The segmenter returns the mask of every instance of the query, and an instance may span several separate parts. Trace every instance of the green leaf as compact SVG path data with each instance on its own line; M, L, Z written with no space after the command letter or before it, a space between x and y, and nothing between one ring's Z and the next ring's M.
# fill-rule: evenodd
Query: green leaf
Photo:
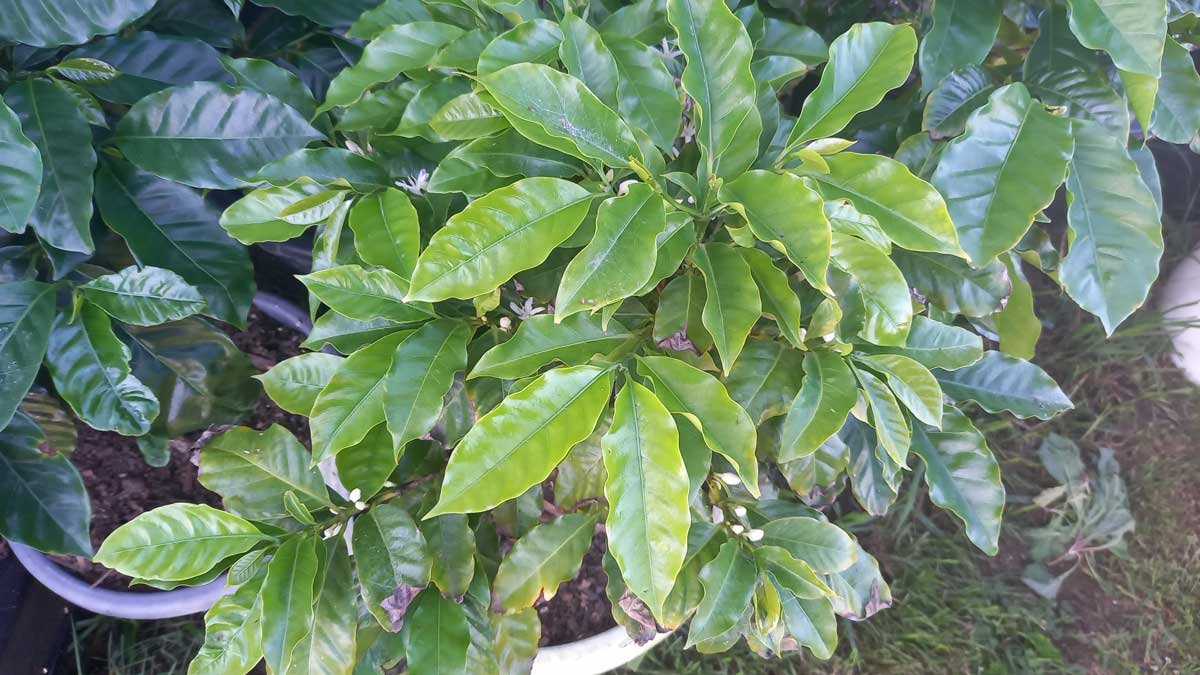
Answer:
M944 196L963 248L977 264L984 264L1015 245L1030 227L1035 216L1049 205L1064 178L1073 147L1070 122L1047 112L1043 106L1033 101L1023 84L1014 84L1000 88L992 94L987 105L973 114L967 123L965 133L946 148L931 181Z
M764 534L762 541L763 546L777 546L787 551L796 559L805 563L817 574L831 574L846 570L856 561L857 547L853 539L838 526L809 517L788 517L771 521L762 526Z
M511 29L499 35L486 46L479 56L476 70L479 76L488 75L511 65L522 63L536 63L546 65L553 63L558 57L560 45L565 37L557 24L544 19L534 19L519 23Z
M828 63L817 88L806 98L799 117L788 138L788 151L807 141L836 135L859 113L874 108L889 91L903 85L909 76L917 49L916 34L910 25L891 25L879 22L854 25L831 43Z
M611 424L611 413L602 421L588 438L574 446L557 469L554 481L554 503L565 510L572 510L584 500L601 498L607 478L601 445L601 441Z
M336 312L349 317L365 321L382 318L397 322L415 322L429 319L433 314L432 309L425 303L405 303L404 294L408 286L407 280L386 268L367 269L356 265L340 265L297 277L316 298Z
M700 175L733 179L751 166L757 157L758 139L762 129L761 118L756 105L757 91L750 69L753 46L744 26L720 0L667 0L667 16L678 37L678 44L687 62L681 78L682 87L695 103L696 139L701 151Z
M23 0L5 7L5 11L0 14L0 38L34 47L53 47L85 43L94 36L115 33L123 26L135 20L150 10L155 4L154 0L84 0L74 4L69 11L53 0Z
M493 584L493 605L498 611L511 612L530 607L540 598L548 600L554 596L560 584L574 578L578 573L584 555L590 547L595 529L595 518L589 514L577 513L562 516L552 521L539 525L515 543L510 553L501 562Z
M597 31L584 20L573 14L566 14L560 23L563 35L562 43L559 48L559 57L569 73L584 82L599 99L610 105L617 100L618 82L618 67L613 56Z
M670 280L661 292L658 308L655 313L652 334L653 339L660 343L680 337L685 338L698 353L704 353L712 346L713 340L702 323L702 313L707 298L704 281L701 275L690 270Z
M351 188L360 192L368 192L390 186L391 181L385 168L375 161L341 148L327 147L299 149L260 168L250 180L254 182L266 182L276 186L288 186L297 183L316 183L332 187Z
M356 653L358 607L350 558L342 541L334 539L317 546L317 555L325 559L315 585L313 610L304 636L293 649L289 658L292 672L296 670L311 675L351 675L354 665L348 655Z
M880 450L885 452L893 464L900 467L907 466L907 457L911 444L911 432L906 416L892 392L879 378L868 372L856 368L855 372L870 410L870 423L875 428Z
M784 623L788 632L799 644L809 648L813 655L820 659L827 659L831 657L837 645L837 624L831 601L825 598L805 599L784 593L782 599L782 611Z
M541 634L541 623L536 609L527 608L517 612L506 614L490 614L489 618L494 634L494 646L502 675L520 675L528 672L537 652Z
M1076 66L1057 70L1038 70L1026 78L1025 83L1031 93L1046 104L1062 107L1068 117L1093 120L1102 124L1113 133L1122 136L1128 135L1130 126L1129 111L1126 101L1101 72Z
M254 4L275 8L290 16L298 16L306 18L320 25L330 27L347 25L354 21L365 11L374 7L379 4L379 0L347 0L343 2L331 3L320 0L255 0Z
M711 375L675 358L658 356L638 357L638 372L651 379L657 396L670 412L685 415L701 432L709 448L725 457L733 466L751 494L758 496L758 469L755 453L757 435L752 418L729 395L723 384Z
M926 465L925 479L930 491L930 499L937 505L954 513L964 524L969 539L979 548L989 555L996 555L1005 496L999 465L988 447L984 437L964 414L953 408L947 406L943 430L928 429L918 424L914 430L913 450Z
M440 108L430 121L430 126L437 135L450 140L469 140L491 135L509 128L509 124L501 111L483 101L479 94L472 91L454 98Z
M286 241L298 236L311 227L311 223L293 223L281 218L280 213L293 204L317 192L320 187L310 184L301 184L290 187L275 187L263 188L252 191L232 204L221 214L219 224L233 238L244 244L249 244L272 241Z
M154 509L117 528L104 542L94 557L94 561L132 577L167 581L184 580L203 574L223 560L245 552L269 538L249 522L239 517L202 504L175 503Z
M151 423L159 412L159 403L153 394L130 370L130 349L114 335L109 317L97 308L86 305L80 309L78 318L72 321L67 313L57 314L51 327L47 356L47 365L58 394L67 402L78 417L94 429L114 431L127 436L140 436L150 431Z
M234 59L222 54L221 65L233 76L235 85L257 90L276 97L299 112L307 119L313 119L317 105L309 89L296 74L270 61L256 58L242 58Z
M751 603L758 580L758 571L753 559L744 554L737 543L729 542L721 546L719 554L700 570L700 579L704 589L704 596L697 609L688 633L687 647L718 637L735 627Z
M847 199L863 214L873 217L891 240L901 247L916 251L930 251L962 256L954 226L944 200L933 186L912 174L903 164L883 156L844 152L825 158L830 170L828 174L812 172L806 173L826 200Z
M1168 37L1162 61L1163 75L1153 109L1150 132L1155 136L1169 142L1183 144L1190 142L1200 129L1200 79L1189 50Z
M830 575L827 580L835 594L831 599L835 612L852 621L862 621L883 609L890 607L893 601L891 590L881 574L877 560L856 543L858 554L857 560L851 568L841 573Z
M136 170L126 164L107 163L98 171L96 201L105 223L122 237L140 265L158 267L174 272L199 291L206 301L204 314L240 326L244 326L255 289L249 256L245 248L227 236L218 223L220 213L197 192L187 187Z
M28 79L10 86L4 93L4 101L19 118L23 134L39 150L41 162L40 183L40 191L31 184L20 186L12 195L27 194L26 199L36 199L32 213L25 218L41 239L57 249L90 254L94 249L90 228L92 213L93 173L96 167L96 155L92 147L92 135L85 118L72 95L64 89L45 79ZM4 227L12 231L21 231L27 223L23 220ZM25 169L31 173L35 167L27 162Z
M805 375L799 392L792 402L782 428L779 455L779 461L783 463L806 457L814 453L841 428L847 416L857 401L857 388L852 371L841 356L831 350L812 351L805 355L803 365Z
M475 573L475 558L476 544L475 535L469 525L467 516L456 514L450 514L423 521L420 526L432 556L431 578L443 595L454 598L461 597L467 593Z
M467 653L470 646L470 628L465 610L460 603L429 590L421 594L415 601L412 608L413 619L405 636L405 651L407 662L407 671L413 675L457 675L465 672Z
M747 345L741 357L725 379L725 384L731 396L750 416L757 426L770 418L787 414L791 403L800 388L800 379L802 353L773 340L752 340Z
M293 659L297 645L309 638L314 616L315 586L321 575L318 548L321 544L317 539L306 536L294 536L287 539L275 552L268 565L261 592L262 618L262 647L265 661L271 672L284 673L299 665Z
M1145 3L1131 3L1120 0L1068 0L1071 30L1086 48L1107 51L1118 69L1159 77L1166 33L1166 1L1156 0Z
M899 466L892 463L890 456L877 451L878 439L874 428L850 416L839 435L849 450L849 464L846 469L855 499L866 513L875 516L884 516L898 497L897 489Z
M212 439L201 449L199 479L201 484L221 496L226 510L248 519L278 523L288 518L283 496L288 490L297 497L303 507L312 510L331 505L321 474L311 466L311 455L288 430L278 425L273 425L261 432L245 427L236 427Z
M581 365L596 355L609 353L629 340L633 335L616 323L611 321L607 332L603 329L598 317L576 314L556 324L553 317L548 315L535 316L522 321L513 337L485 352L476 363L467 378L491 377L509 380L519 379L533 374L543 366L557 360L567 365Z
M262 617L260 596L265 574L259 573L240 583L232 592L220 597L205 614L205 640L189 665L188 675L239 673L248 673L262 658Z
M44 552L88 556L92 553L89 532L91 516L90 502L82 479L65 454L46 455L38 447L46 440L43 432L34 421L23 413L17 413L0 432L0 515L0 532L5 538L34 547Z
M888 384L895 396L918 419L935 428L941 428L943 397L941 388L933 374L922 364L907 356L892 354L871 355L856 355L856 360L886 377Z
M0 173L0 191L4 196L0 200L0 228L15 233L23 232L33 213L39 195L43 172L43 163L39 149L22 131L21 118L0 99L0 158L4 159Z
M596 218L596 230L591 242L576 255L563 272L555 304L555 319L559 321L578 312L596 310L632 295L648 281L655 267L656 239L665 226L665 204L653 189L642 183L628 185L625 195L610 198L601 203Z
M396 503L385 503L373 507L355 521L352 536L354 554L363 603L384 628L392 632L398 632L403 624L408 603L430 582L431 562L425 539L410 515Z
M693 255L694 262L701 271L705 279L706 297L702 318L704 326L712 336L721 359L721 364L725 374L729 373L740 353L751 330L761 315L761 298L748 266L734 247L729 245L709 243L701 245Z
M593 195L578 185L557 178L539 177L525 179L496 190L472 202L462 211L451 217L443 228L434 235L418 260L407 299L438 301L453 297L468 299L491 292L519 272L540 265L555 247L567 239L585 218Z
M198 82L190 85L170 88L150 95L138 101L120 121L112 139L130 161L147 171L168 179L196 187L226 189L240 187L261 167L323 137L295 110L273 96L252 90L235 88L211 82Z
M1031 359L1035 356L1037 343L1042 331L1042 325L1035 312L1033 291L1020 266L1020 258L1010 254L1003 259L1012 285L1012 292L1001 310L992 316L1002 352L1020 358Z
M335 459L339 478L347 490L359 489L363 499L367 499L379 492L397 467L397 451L394 447L391 435L384 422L372 428L360 442L340 451Z
M264 389L273 402L285 411L300 415L309 415L317 397L327 384L343 360L339 356L317 352L301 354L281 361L264 373L255 377L263 384Z
M343 361L314 402L311 417L313 463L336 455L340 450L360 442L372 428L385 421L385 383L397 345L410 334L403 332L388 335L353 353Z
M824 212L824 203L820 195L795 175L756 170L747 172L721 187L719 197L722 202L730 205L744 217L755 237L784 253L803 273L807 281L819 290L827 290L826 275L831 244L829 224Z
M448 464L439 501L425 517L449 513L470 513L484 511L517 496L546 478L574 445L589 436L609 399L612 382L611 371L591 366L578 366L549 370L518 392L511 395L476 423L455 449Z
M954 370L973 364L983 357L983 346L981 337L963 328L947 325L923 316L914 316L912 326L905 345L900 347L880 347L869 345L855 346L868 353L888 353L906 356L931 369Z
M932 26L920 43L919 64L923 92L929 92L957 67L980 65L990 52L1000 27L1001 15L999 3L992 0L935 0L932 6Z
M956 69L949 73L938 82L929 95L922 115L922 130L928 131L935 140L959 135L964 131L968 117L977 109L985 104L996 87L987 71L977 65L972 65Z
M313 328L301 346L307 349L320 349L327 345L344 354L349 354L387 335L401 330L405 324L382 318L378 318L367 321L349 318L334 311L328 311L320 316L314 323Z
M206 303L198 291L178 275L171 271L155 267L138 268L132 265L117 273L100 276L79 288L86 299L120 322L142 326L155 325L180 319L202 311Z
M0 284L0 363L8 364L0 373L0 430L7 426L22 399L32 386L46 354L55 308L55 286L33 281L15 281Z
M1022 419L1033 417L1046 420L1073 408L1073 404L1052 379L1039 367L1027 361L1015 358L996 351L987 351L979 362L954 371L940 371L934 372L946 395L957 402L974 401L990 414L1006 411Z
M913 312L908 283L900 270L884 252L858 238L839 234L833 237L832 259L834 264L852 277L858 284L850 293L860 298L865 312L864 324L858 332L863 339L874 344L897 346L905 343L911 325Z
M1006 297L1011 293L1011 284L1005 266L996 260L977 268L958 258L930 253L921 254L898 250L893 253L892 260L901 271L909 286L913 288L931 304L950 313L974 317L987 317L1002 308Z
M363 50L361 58L354 65L339 72L330 83L324 103L318 108L318 113L337 107L344 107L356 102L372 86L395 79L403 72L425 68L442 47L464 34L463 29L444 23L420 21L392 26L370 41Z
M604 494L610 507L606 525L609 549L619 565L623 579L633 593L642 600L655 616L662 614L664 603L682 566L687 548L687 535L690 523L688 476L680 453L678 432L670 413L650 390L629 380L617 395L612 425L602 442L607 479Z
M1122 142L1094 123L1077 122L1072 125L1077 147L1069 165L1068 196L1069 251L1060 268L1059 275L1068 294L1084 309L1098 316L1108 334L1144 303L1158 274L1158 264L1163 252L1163 239L1154 196L1139 175L1136 165L1126 151Z
M773 318L778 326L781 334L795 347L802 350L805 336L801 321L803 308L796 292L790 285L788 276L783 270L779 269L767 254L756 249L748 249L742 248L739 252L748 265L759 290L763 313Z
M84 82L87 91L105 101L129 106L148 95L174 85L185 85L200 81L210 81L228 84L233 80L222 66L220 53L211 44L199 39L166 35L145 31L140 31L119 35L112 35L81 46L70 53L70 57L99 60L119 72L119 76L109 81Z
M467 366L467 344L474 331L470 325L461 321L443 319L430 322L405 337L397 346L385 384L385 415L395 448L401 448L411 440L424 436L432 429L442 411L443 400L453 383L455 375Z
M636 128L644 130L658 148L667 152L673 147L682 119L682 103L674 79L655 50L637 41L624 36L606 34L603 39L615 61L619 77L616 100L618 112Z
M631 159L641 159L642 155L632 131L620 117L597 98L580 80L538 63L519 63L480 77L480 81L517 131L534 142L585 160L594 160L613 167L627 167Z
M809 564L796 558L786 549L776 546L763 545L755 549L755 558L761 572L789 595L804 599L815 599L830 596L832 592Z

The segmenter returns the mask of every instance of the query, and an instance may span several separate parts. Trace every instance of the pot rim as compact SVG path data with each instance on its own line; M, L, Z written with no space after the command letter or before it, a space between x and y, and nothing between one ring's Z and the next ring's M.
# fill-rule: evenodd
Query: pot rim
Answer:
M675 631L660 633L644 644L638 645L621 626L616 626L599 633L573 642L539 648L533 662L531 675L599 675L627 664L659 644Z

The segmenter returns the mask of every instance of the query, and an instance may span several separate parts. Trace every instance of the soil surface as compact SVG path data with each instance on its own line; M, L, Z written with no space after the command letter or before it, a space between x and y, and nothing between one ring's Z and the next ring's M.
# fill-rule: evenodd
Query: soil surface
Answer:
M92 504L91 540L95 549L116 528L145 512L164 505L180 502L201 503L221 507L220 497L203 487L197 479L198 468L193 462L194 449L204 432L200 431L172 441L170 459L166 467L154 468L146 463L134 439L109 432L97 431L77 422L78 442L71 459L80 472ZM246 331L237 331L227 327L226 331L238 347L250 357L256 368L266 370L279 361L301 353L299 345L303 336L252 309ZM55 560L94 585L117 590L151 591L147 586L129 586L130 578L81 557L55 555ZM252 414L243 424L259 430L278 423L294 432L305 444L309 443L307 419L278 409L264 393L259 399Z
M605 591L607 579L601 564L607 547L604 534L597 534L594 538L591 547L585 556L579 573L575 579L561 585L552 599L537 606L542 625L540 646L559 645L590 637L615 626L611 613L611 607Z

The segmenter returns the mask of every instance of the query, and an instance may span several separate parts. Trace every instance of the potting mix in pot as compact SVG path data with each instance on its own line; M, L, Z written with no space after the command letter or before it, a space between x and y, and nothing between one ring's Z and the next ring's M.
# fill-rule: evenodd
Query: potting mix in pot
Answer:
M92 555L88 516L114 527L110 496L140 481L148 494L94 552L94 562L155 589L208 583L224 572L229 592L206 613L207 636L190 673L246 673L263 660L271 673L380 672L403 662L410 673L527 673L538 649L620 627L638 644L677 628L703 653L745 642L765 658L801 648L828 659L838 642L837 617L861 622L893 602L876 560L842 524L887 513L907 481L921 480L979 550L996 554L1005 495L998 464L973 419L997 413L1047 420L1073 404L1032 358L1040 327L1026 275L1041 274L1112 331L1145 301L1162 253L1158 178L1143 139L1189 143L1200 129L1200 81L1186 47L1197 24L1188 1L936 2L920 15L896 4L697 0L251 0L80 0L65 19L53 0L24 0L0 12L4 104L0 109L0 428L0 534L52 554ZM312 239L312 267L295 296L316 318L300 349L262 322L244 334L255 277L245 245ZM1062 190L1068 202L1065 229L1042 214ZM168 496L155 487L165 475L181 484ZM280 271L260 255L260 279Z

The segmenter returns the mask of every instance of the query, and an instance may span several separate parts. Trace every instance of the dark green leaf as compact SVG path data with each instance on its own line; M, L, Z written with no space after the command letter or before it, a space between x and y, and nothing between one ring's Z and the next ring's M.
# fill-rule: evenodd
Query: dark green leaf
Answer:
M44 434L34 421L23 413L17 413L0 433L0 534L9 539L49 553L90 556L92 552L89 534L91 515L90 503L81 476L64 454L46 455L38 448L45 440Z
M705 279L706 297L702 318L704 326L712 336L720 357L723 370L727 375L735 363L751 330L761 315L761 299L749 267L734 246L710 243L701 245L693 255L694 262L701 271Z
M421 594L415 601L412 608L412 620L405 637L405 652L407 660L407 671L413 675L458 675L465 672L467 654L470 644L470 626L463 606L454 600L446 598L431 589Z
M729 204L744 217L756 238L773 246L799 267L810 284L821 290L828 289L825 278L829 261L830 233L821 196L801 179L791 174L779 174L767 171L750 171L721 187L719 196L722 202Z
M352 537L358 576L363 603L384 628L397 633L403 625L408 604L430 581L431 563L425 539L410 515L398 504L386 503L374 507L355 521Z
M919 57L919 63L923 92L929 92L957 67L980 65L991 50L1000 26L1001 18L1000 4L992 0L935 0L932 6L932 26L921 41Z
M757 567L752 559L741 551L738 544L730 542L722 545L719 554L700 571L700 579L704 588L704 596L697 609L688 634L688 646L718 637L736 626L743 614L751 603L757 583L758 575Z
M931 253L915 253L898 250L893 253L892 259L901 271L908 284L933 305L948 312L974 317L988 316L1000 309L1012 289L1005 266L996 260L975 269L959 258Z
M43 164L39 148L23 133L21 118L0 99L0 156L3 160L0 166L0 194L5 195L0 201L0 228L15 233L23 232L33 213L39 195L43 172Z
M1073 404L1050 377L1035 364L994 351L987 351L979 362L954 371L936 371L935 374L947 396L956 401L975 401L985 410L992 413L1007 411L1020 418L1036 417L1045 420L1073 408Z
M271 671L278 673L289 672L292 668L307 667L307 662L302 666L293 661L297 645L310 638L314 614L315 586L320 577L319 540L306 536L293 536L285 541L276 551L268 565L261 592L262 620L262 647L264 658Z
M129 105L148 95L173 85L185 85L200 81L231 83L232 79L222 66L219 53L206 42L197 39L156 34L151 32L140 31L127 36L110 36L84 46L72 52L71 57L96 59L110 65L121 75L108 81L84 81L88 91L105 101Z
M155 267L138 268L132 265L117 273L101 276L80 287L82 296L120 322L141 326L150 326L180 319L202 311L207 304L200 293L180 276L171 271Z
M32 281L18 281L0 284L0 363L8 364L0 373L0 430L7 426L22 399L33 383L46 353L55 307L55 286Z
M0 14L0 38L36 47L56 47L61 45L80 44L97 35L115 33L122 27L148 12L154 6L154 0L83 0L77 3L69 10L53 0L23 0L7 5Z

